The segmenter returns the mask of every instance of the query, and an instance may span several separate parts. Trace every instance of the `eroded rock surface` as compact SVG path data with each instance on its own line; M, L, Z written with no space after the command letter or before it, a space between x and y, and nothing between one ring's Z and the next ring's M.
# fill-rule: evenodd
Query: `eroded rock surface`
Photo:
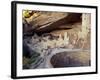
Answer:
M71 30L72 26L68 26L66 25L72 24L76 22L80 22L82 20L81 17L82 14L80 13L62 13L54 12L50 13L48 12L44 12L40 14L38 14L40 15L36 17L31 19L31 18L26 19L27 23L26 23L24 19L24 21L25 25L24 23L26 29L24 29L28 31L29 30L34 32L38 34L41 34L50 32L55 30L64 29L69 29L70 28ZM31 24L27 26L31 26L32 27L27 28L25 24Z

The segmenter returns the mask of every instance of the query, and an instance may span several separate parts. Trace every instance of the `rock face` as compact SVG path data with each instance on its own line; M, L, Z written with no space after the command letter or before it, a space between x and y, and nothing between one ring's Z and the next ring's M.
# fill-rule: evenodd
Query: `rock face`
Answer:
M51 64L52 64L54 68L63 67L75 67L86 66L90 66L90 53L88 52L64 52L60 53L55 54L57 55L52 56L51 60Z
M71 24L80 20L80 18L81 14L68 14L68 15L64 17L59 15L56 16L54 15L49 18L45 20L43 18L41 18L45 21L40 23L40 24L38 23L37 23L39 27L34 31L37 33L39 32L40 33L45 33L50 32L56 30L63 29L67 29L72 27L64 26L65 25L67 25L71 23ZM63 27L60 26L62 26L63 24ZM57 18L56 19L56 17L57 17ZM51 19L51 20L50 21L50 19ZM38 19L38 21L39 21L39 20ZM41 21L42 21L42 20L41 19ZM42 23L43 24L41 24L41 23Z
M72 24L76 22L78 22L82 20L81 17L82 14L80 13L65 13L51 12L53 13L48 12L44 12L42 13L38 16L30 20L30 18L25 20L28 22L26 23L24 19L24 23L23 21L24 25L23 24L24 28L25 31L24 32L28 31L32 31L38 34L41 34L50 32L55 30L64 29L68 29L73 27L65 26L71 24ZM27 25L30 26L32 26L27 28L28 27L26 27ZM29 25L27 24L31 24Z

